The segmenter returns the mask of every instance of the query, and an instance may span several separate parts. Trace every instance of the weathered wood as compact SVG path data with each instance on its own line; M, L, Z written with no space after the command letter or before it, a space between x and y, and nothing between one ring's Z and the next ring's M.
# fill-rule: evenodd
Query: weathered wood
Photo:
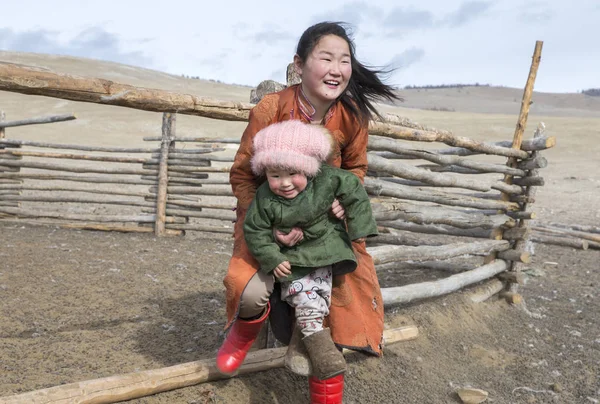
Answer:
M205 232L216 233L233 234L233 226L209 226L197 224L167 224L166 227L167 229L188 230Z
M595 226L583 225L571 224L567 224L552 222L548 222L543 224L548 227L562 228L564 229L580 231L590 233L595 233L600 234L600 227ZM539 221L537 225L543 225Z
M481 228L488 229L496 227L512 220L512 219L505 215L488 216L477 212L466 213L462 211L450 209L439 206L426 206L403 202L382 202L372 204L373 212L374 216L377 221L402 220L409 222L421 224L444 224L459 228L467 229L480 227Z
M441 260L464 255L483 255L488 254L492 251L503 251L509 249L510 245L507 241L495 240L486 240L467 243L458 243L436 246L415 246L413 247L392 245L388 246L370 247L366 249L372 257L375 265L398 261L424 261Z
M518 185L524 187L543 187L545 183L543 177L532 177L526 176L528 177L518 178L513 178L513 184Z
M200 210L187 210L183 209L171 208L167 207L166 211L166 215L175 216L202 218L220 220L231 222L233 222L236 218L235 212L231 211L221 210L214 211ZM152 213L155 212L151 209L146 208L142 208L142 212L147 213Z
M142 88L102 79L81 77L45 71L32 67L2 62L0 66L0 90L65 99L76 101L120 106L148 111L177 113L233 121L246 121L253 104L229 101L223 101L187 94L176 93L163 90Z
M175 149L170 151L169 156L169 161L173 160L176 162L187 160L197 161L234 162L234 156L218 156L211 154L185 153ZM149 164L157 162L160 157L159 153L153 153L151 155L151 159L146 162Z
M497 257L503 259L507 261L511 261L525 263L531 263L531 256L528 252L511 249L506 251L498 252Z
M0 122L0 128L4 128L22 126L36 124L42 124L60 122L68 121L76 119L76 116L73 114L64 114L62 115L48 116L32 118L21 120L4 122Z
M90 151L101 152L130 153L160 153L160 148L130 148L116 147L94 146L67 144L60 144L21 140L7 139L0 139L0 146L4 145L21 146L29 146L43 148L48 148L68 150ZM186 149L186 153L191 154L204 154L226 150L223 148L202 148L200 149Z
M230 166L219 167L207 166L198 166L176 165L169 165L168 168L169 173L228 173L230 170ZM142 168L150 170L155 170L157 167L157 165L143 164Z
M495 181L491 186L492 189L498 190L502 192L504 194L513 196L514 195L519 195L523 193L523 189L519 186L511 184L509 184L499 181Z
M71 195L69 196L50 196L38 195L34 196L26 195L22 195L18 196L6 196L2 199L9 201L32 202L63 203L82 203L105 204L109 204L129 206L139 206L148 207L155 206L155 204L151 202L130 200L119 200L107 198L100 198L80 197Z
M589 247L589 242L584 239L570 238L550 236L533 232L530 238L531 241L540 243L556 245L570 247L578 249L587 250Z
M131 196L138 197L144 197L151 196L151 194L146 192L139 192L123 190L118 188L108 189L69 187L70 186L36 185L23 185L19 184L15 185L6 185L0 184L0 190L19 189L17 190L36 191L65 192L76 192L109 195Z
M423 182L438 186L447 187L457 187L480 191L489 191L491 188L489 184L461 178L453 177L435 173L405 164L384 159L372 153L368 153L368 162L370 170L382 171L404 178Z
M168 194L173 195L177 195L181 194L186 195L205 195L228 196L233 196L233 192L230 187L211 187L203 186L199 187L177 186L168 186L167 190ZM149 192L156 192L157 187L151 187Z
M499 279L505 282L512 283L516 283L521 285L525 284L526 279L526 275L524 273L520 272L506 271L508 272L503 272L497 275L498 279Z
M138 175L156 175L156 170L151 170L132 168L109 167L105 165L93 166L95 167L87 166L74 166L57 163L36 162L30 161L3 161L2 164L11 167L31 168L58 171L85 173L121 174Z
M169 367L136 372L57 386L2 398L2 404L43 404L69 402L83 404L100 404L121 402L180 388L230 378L217 371L215 358L175 365ZM262 349L248 353L243 365L239 369L237 376L283 367L287 347ZM393 329L386 329L383 333L384 344L390 345L398 342L412 340L418 337L418 328L412 325ZM345 354L351 352L344 349Z
M531 230L532 229L538 232L553 234L554 235L567 236L589 240L596 242L600 242L600 234L595 234L574 230L554 228L541 224L536 224L535 226L531 226Z
M481 303L489 299L493 296L499 293L504 290L506 286L500 279L493 278L484 282L480 285L475 288L468 296L469 300L474 303Z
M530 204L535 203L536 198L532 195L510 195L508 199L511 202L515 202L521 204Z
M0 140L6 139L5 138L5 131L4 127L0 127ZM1 110L0 111L0 123L4 123L5 121L5 112ZM2 146L0 143L0 147Z
M402 233L391 234L387 233L379 233L379 235L375 237L370 237L366 239L367 246L382 245L396 245L411 246L434 245L439 245L443 243L432 241L425 237L420 236L409 232L404 232Z
M502 237L505 240L523 240L527 239L530 235L531 234L531 230L529 228L525 227L514 227L503 232Z
M209 178L209 174L195 174L192 178L191 176L179 173L169 173L169 184L184 184L188 185L191 184L195 185L210 184L219 184L228 183L228 179L226 183L222 178ZM150 176L144 175L140 177L143 180L152 180L156 181L156 176Z
M480 209L513 210L518 210L520 206L516 203L501 201L488 200L481 198L477 198L454 193L431 190L425 190L414 187L391 183L387 181L382 181L370 178L365 178L364 186L371 195L380 196L388 196L402 199L438 203L444 205L468 207Z
M369 136L368 148L372 150L387 151L419 158L442 165L454 165L472 169L481 172L490 173L503 173L518 176L523 176L526 174L524 170L512 168L502 165L479 162L455 156L451 156L439 155L434 152L410 149L405 148L392 139L388 139L375 136Z
M166 112L163 113L162 126L162 133L161 156L158 171L158 182L157 189L155 227L154 228L156 236L163 236L165 228L167 192L168 178L168 157L169 149L172 139L175 135L176 114Z
M107 156L87 155L63 153L56 153L40 152L16 150L0 150L0 156L20 156L49 158L64 159L82 160L95 161L114 162L125 163L147 163L151 159L143 158L126 157L114 156Z
M523 159L528 157L527 152L480 142L461 136L456 136L448 132L435 132L402 127L385 123L371 121L369 125L369 134L404 140L431 142L441 142L453 147L461 147L487 154L491 154L509 157L515 157Z
M455 236L477 238L490 238L491 233L490 230L478 229L461 229L450 226L442 225L428 225L411 223L399 220L393 221L383 221L377 224L394 229L408 231L417 233L446 235Z
M523 298L520 294L510 291L504 291L499 294L500 297L504 298L507 302L508 303L514 305L518 305L522 303L523 302ZM517 285L515 284L510 284L513 285Z
M447 261L424 261L420 262L392 262L384 264L376 265L376 269L378 272L391 271L399 269L401 270L408 269L429 269L437 271L442 271L454 273L468 271L474 269L479 266L479 264L475 265L467 263L459 263Z
M449 276L449 277L435 281L413 284L397 287L383 288L381 289L383 300L385 305L405 303L420 299L435 297L454 292L467 286L490 278L501 272L505 271L508 267L508 262L497 259L485 265L473 270Z
M510 211L505 213L507 214L505 215L509 216L514 219L525 220L531 220L536 218L537 216L536 212L529 211L515 212Z
M0 199L0 207L13 207L17 208L20 207L20 202L18 201L8 201L6 197L3 197L1 201Z
M167 162L169 167L171 166L194 167L207 167L211 165L211 161L217 161L212 159L206 155L201 155L205 158L201 159L180 159L172 158L171 153L169 153L169 157ZM149 168L153 168L153 166L158 166L161 160L155 159L148 159L143 163Z
M24 179L43 180L72 181L70 182L101 183L122 184L141 185L152 185L157 183L156 176L152 176L153 180L142 180L135 178L109 177L80 176L78 175L64 175L44 173L24 173L8 174L0 173L0 184L4 181L16 181ZM208 181L206 180L197 180L200 181Z
M542 156L536 156L536 157L525 160L523 160L517 163L517 167L522 170L531 170L543 168L547 167L548 161L547 163L547 159Z
M32 209L0 207L0 212L9 214L23 218L49 218L65 220L100 222L120 222L124 223L129 222L150 223L154 223L155 219L155 215L107 215L85 214L76 214L60 212L49 212L45 210L32 210ZM166 223L185 223L185 218L180 218L166 217Z
M548 149L554 147L556 144L556 138L552 136L548 137L543 136L539 138L523 140L521 146L521 150L528 151L539 151ZM484 154L481 152L475 151L464 148L456 147L430 150L431 152L440 155L471 156ZM391 152L375 152L380 156L391 159L416 159L419 157L398 154ZM512 148L512 140L508 141L502 141L489 143L485 142L482 144L489 145L493 145L508 148Z
M203 143L224 144L240 144L241 140L240 138L222 138L200 137L190 137L183 136L181 137L177 137L177 142L194 142ZM147 137L143 137L143 141L161 141L161 137L157 136L151 136Z

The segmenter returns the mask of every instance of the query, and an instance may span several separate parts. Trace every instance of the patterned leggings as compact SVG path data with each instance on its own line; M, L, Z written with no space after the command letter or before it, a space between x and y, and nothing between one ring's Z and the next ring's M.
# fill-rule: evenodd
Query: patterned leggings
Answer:
M281 282L281 299L288 302L291 306L295 308L296 323L301 329L303 335L308 336L322 330L324 317L329 314L329 308L331 301L332 277L332 266L326 266L315 270L306 276L291 282Z

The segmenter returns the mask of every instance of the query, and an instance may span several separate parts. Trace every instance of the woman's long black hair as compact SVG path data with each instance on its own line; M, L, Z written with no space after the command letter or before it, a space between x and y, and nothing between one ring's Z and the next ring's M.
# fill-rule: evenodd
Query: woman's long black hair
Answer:
M355 58L355 46L342 22L321 22L306 29L299 40L296 52L302 62L305 63L308 57L321 38L327 35L335 35L345 40L348 44L350 51L352 72L347 89L339 98L343 105L351 111L363 124L368 122L375 115L381 116L371 102L387 100L391 102L403 100L396 94L393 87L384 83L380 77L389 75L391 70L380 70L362 64Z

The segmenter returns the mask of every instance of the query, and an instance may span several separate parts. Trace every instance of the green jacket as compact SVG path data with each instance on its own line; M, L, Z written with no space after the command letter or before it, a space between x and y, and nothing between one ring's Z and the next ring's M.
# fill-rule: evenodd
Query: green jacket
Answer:
M292 274L284 280L289 281L301 278L316 268L333 264L334 274L348 273L356 269L357 263L350 240L377 235L377 226L372 214L369 198L358 177L345 170L324 165L314 178L309 179L306 189L293 199L286 199L273 193L266 182L259 187L246 215L244 226L244 236L250 250L259 263L262 271L271 272L282 262L289 261L292 267ZM272 232L273 227L287 233L294 227L301 227L304 233L304 240L294 247L281 247L275 242ZM336 197L345 209L346 216L347 232L343 223L330 213L332 204Z

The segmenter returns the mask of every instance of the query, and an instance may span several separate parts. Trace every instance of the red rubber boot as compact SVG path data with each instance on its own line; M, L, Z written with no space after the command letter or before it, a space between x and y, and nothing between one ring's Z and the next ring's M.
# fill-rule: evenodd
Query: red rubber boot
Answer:
M313 376L309 377L310 404L342 404L344 385L344 374L341 374L325 380L321 380Z
M239 318L235 320L225 340L218 351L216 361L216 366L222 374L229 375L233 375L242 364L250 348L255 341L262 326L268 317L271 307L267 305L265 312L259 319L247 321Z

